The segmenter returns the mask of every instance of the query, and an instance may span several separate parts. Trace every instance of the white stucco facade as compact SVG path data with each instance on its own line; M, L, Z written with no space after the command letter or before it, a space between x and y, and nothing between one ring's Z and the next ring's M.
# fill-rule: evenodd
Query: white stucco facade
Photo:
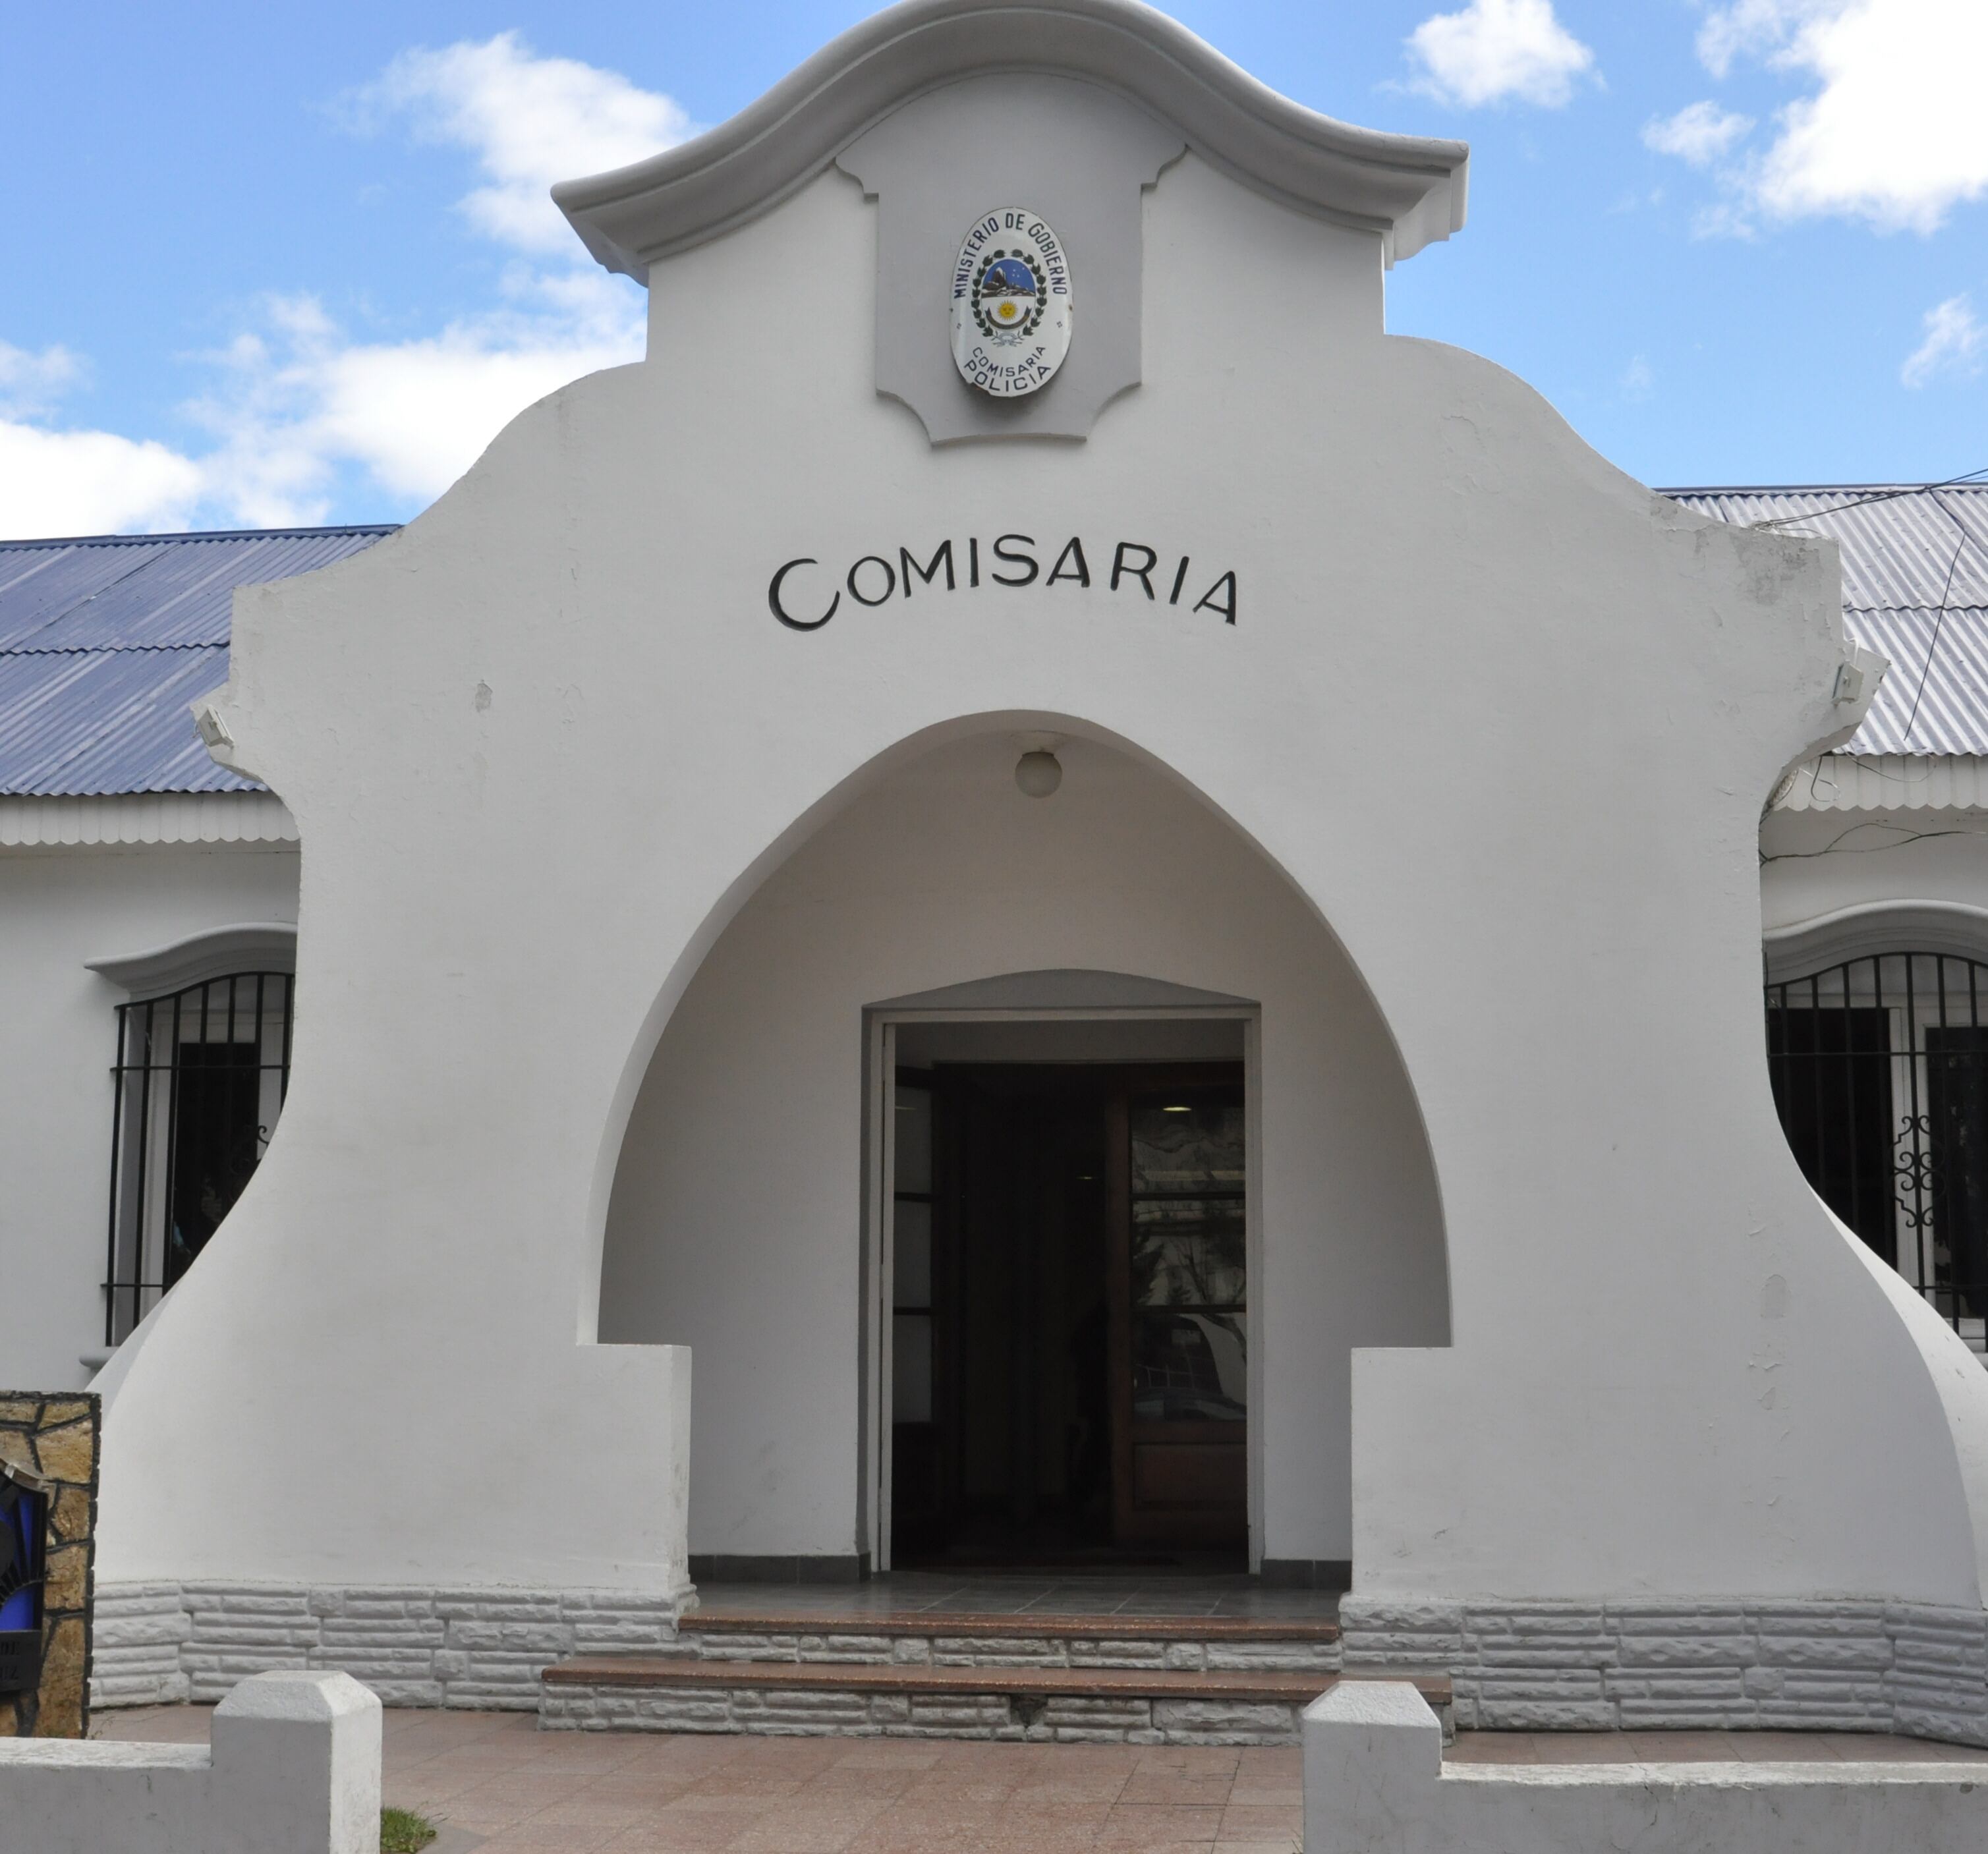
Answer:
M7 1383L63 1390L80 1388L94 1372L85 1358L104 1349L107 1187L112 1153L116 1010L133 995L86 963L127 957L241 923L295 921L299 859L295 842L75 843L58 840L0 846L0 934L8 953L0 968L10 1058L5 1067L6 1111L0 1117L0 1160L11 1182L0 1210L0 1268L8 1285L0 1302L0 1373Z
M1988 886L1973 829L1853 858L1835 815L1767 806L1789 768L1849 736L1878 668L1848 640L1831 545L1704 519L1614 470L1522 382L1469 353L1384 333L1385 267L1462 225L1462 151L1344 129L1270 96L1155 15L1107 0L977 13L955 0L916 0L852 33L706 143L560 192L590 248L650 289L647 359L576 382L520 415L448 495L400 534L329 569L237 593L231 678L207 718L217 758L278 794L301 836L296 1041L287 1105L266 1158L195 1268L107 1374L99 1575L107 1586L553 1592L560 1602L684 1601L691 1555L873 1558L882 1547L875 1029L889 1001L1029 973L1097 974L1232 1000L1251 1094L1251 1560L1351 1562L1349 1632L1612 1604L1919 1607L1979 1623L1988 1573L1988 1375L1953 1330L1838 1223L1805 1180L1777 1122L1761 1034L1762 947L1860 901L1939 903L1961 946ZM1057 160L1000 181L1063 228L1081 292L1087 185L1137 194L1135 268L1080 301L1135 323L1078 326L1067 373L1006 426L917 346L946 341L953 192L979 184L946 132L948 104L1038 122ZM72 851L22 870L6 904L52 975L67 920L154 943L279 900L296 855L150 863ZM71 949L59 984L22 974L17 1012L60 994L66 1038L94 1013ZM1017 792L1016 755L1052 743L1065 768L1053 796ZM1188 262L1225 286L1184 313L1165 282ZM1090 340L1113 370L1065 403ZM100 1158L62 1188L101 1193Z

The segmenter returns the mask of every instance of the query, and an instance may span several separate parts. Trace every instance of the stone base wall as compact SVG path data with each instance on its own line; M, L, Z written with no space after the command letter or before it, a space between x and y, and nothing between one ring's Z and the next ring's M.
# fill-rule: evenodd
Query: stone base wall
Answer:
M549 1663L578 1653L659 1652L674 1643L676 1619L693 1599L690 1588L660 1596L620 1591L535 1589L510 1587L306 1586L252 1582L101 1585L96 1595L93 1703L109 1707L218 1699L248 1675L281 1669L342 1670L363 1683L389 1705L533 1710L539 1705L540 1673Z
M1035 1698L984 1694L782 1690L756 1686L735 1689L651 1690L560 1683L546 1686L539 1722L543 1729L810 1736L971 1738L1003 1741L1273 1746L1298 1741L1298 1708L1294 1705L1179 1699L1061 1696Z
M1341 1604L1344 1667L1439 1670L1452 1675L1459 1727L1500 1730L1770 1729L1895 1732L1988 1747L1988 1613L1875 1602L1391 1602L1348 1595Z
M41 1664L36 1690L0 1695L0 1737L83 1738L87 1735L90 1667L90 1631L101 1406L93 1394L0 1392L0 1467L12 1488L46 1503L42 1538Z
M904 1666L1139 1669L1215 1672L1340 1670L1340 1644L1285 1640L1218 1640L1033 1636L1019 1626L1013 1636L934 1636L846 1626L835 1630L739 1632L685 1629L678 1650L707 1663L732 1661Z

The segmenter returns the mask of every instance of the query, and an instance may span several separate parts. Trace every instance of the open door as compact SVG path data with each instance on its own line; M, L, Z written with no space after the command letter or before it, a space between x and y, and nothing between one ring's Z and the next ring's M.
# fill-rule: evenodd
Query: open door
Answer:
M887 1042L884 1234L885 1528L881 1546L892 1565L1108 1563L1127 1554L1148 1563L1170 1552L1239 1553L1247 1547L1246 1190L1242 1071L1239 1062L947 1062L899 1067Z
M1246 1164L1243 1089L1239 1075L1211 1067L1125 1073L1109 1097L1111 1373L1114 1400L1114 1535L1117 1543L1240 1547L1247 1542Z
M919 1070L895 1069L892 1096L891 1170L887 1246L890 1260L890 1395L891 1414L888 1491L892 1562L921 1552L939 1521L942 1498L936 1371L938 1346L935 1286L935 1118L932 1076Z

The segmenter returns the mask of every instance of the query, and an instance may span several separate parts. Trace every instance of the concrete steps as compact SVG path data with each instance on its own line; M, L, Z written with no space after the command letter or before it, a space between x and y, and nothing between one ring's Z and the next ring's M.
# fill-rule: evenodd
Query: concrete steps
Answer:
M684 1617L674 1650L665 1654L575 1656L546 1670L539 1721L543 1728L1229 1744L1295 1743L1298 1712L1340 1679L1338 1628L1330 1623L1270 1619L903 1614L872 1616L768 1613ZM1447 1720L1452 1700L1447 1676L1410 1676Z
M1246 1669L1336 1672L1341 1667L1339 1626L1330 1621L1256 1618L913 1613L868 1617L772 1612L734 1614L691 1613L678 1621L678 1641L704 1660L857 1663L899 1665L1107 1667L1231 1671Z

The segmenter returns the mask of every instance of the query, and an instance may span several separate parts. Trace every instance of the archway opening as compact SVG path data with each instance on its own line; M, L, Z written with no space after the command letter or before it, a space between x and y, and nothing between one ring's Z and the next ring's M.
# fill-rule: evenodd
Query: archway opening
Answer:
M1151 1471L1242 1491L1239 1521L1221 1545L1280 1575L1342 1575L1351 1555L1350 1354L1354 1347L1446 1344L1449 1295L1439 1201L1419 1114L1391 1037L1356 971L1308 903L1243 835L1161 768L1104 742L1063 740L1059 789L1031 797L1014 777L1028 741L1006 730L948 739L885 775L800 845L740 909L691 978L650 1061L623 1141L608 1209L599 1319L603 1340L688 1343L695 1359L689 1534L694 1575L858 1575L890 1550L898 1317L921 1308L890 1262L887 1209L901 1187L884 1149L900 1068L981 1099L978 1198L957 1208L983 1231L1026 1176L1061 1165L1073 1194L1027 1213L1033 1268L1050 1229L1080 1225L1080 1186L1107 1187L1138 1113L1200 1126L1209 1177L1124 1184L1121 1265L1144 1266L1158 1284L1152 1305L1124 1308L1107 1395L1141 1392L1160 1420L1166 1403L1151 1345L1138 1385L1121 1384L1141 1339L1175 1336L1183 1421L1222 1423L1222 1402L1241 1405L1243 1461L1155 1452ZM1090 1257L1059 1254L1066 1306L1043 1315L1040 1268L981 1278L1035 1281L1037 1309L981 1359L1013 1419L992 1448L1013 1469L1026 1449L1035 1466L991 1491L1011 1503L1094 1488L1098 1458L1087 1380L1063 1368L1091 1344L1073 1285L1094 1260L1112 1265L1095 1219ZM1132 1247L1133 1214L1161 1226L1180 1205L1175 1241ZM1051 1395L1040 1383L1053 1342L1067 1385ZM1054 998L1016 994L1015 978L1065 984ZM1215 1178L1240 1140L1246 1181ZM1115 1517L1097 1544L1131 1546Z

